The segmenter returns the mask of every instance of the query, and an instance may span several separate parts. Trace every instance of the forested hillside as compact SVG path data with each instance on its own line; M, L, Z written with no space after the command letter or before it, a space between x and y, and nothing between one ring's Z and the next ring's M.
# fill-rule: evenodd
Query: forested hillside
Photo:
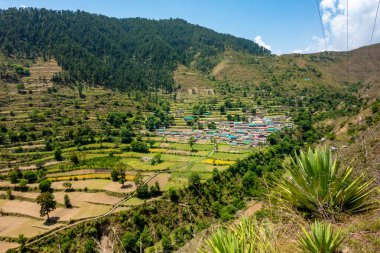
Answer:
M162 20L157 21L138 18L119 19L77 11L54 11L43 9L23 8L17 9L0 10L0 49L7 54L22 57L33 58L40 56L47 58L54 57L65 71L63 75L56 77L56 81L69 82L82 81L92 84L101 84L107 87L124 91L134 89L155 89L159 88L169 92L174 89L172 74L179 63L187 65L196 57L200 58L215 55L228 49L259 55L267 55L271 53L250 40L238 38L230 35L220 34L209 29L190 24L183 20L178 19ZM200 63L200 68L209 68L213 67L211 62L205 60Z

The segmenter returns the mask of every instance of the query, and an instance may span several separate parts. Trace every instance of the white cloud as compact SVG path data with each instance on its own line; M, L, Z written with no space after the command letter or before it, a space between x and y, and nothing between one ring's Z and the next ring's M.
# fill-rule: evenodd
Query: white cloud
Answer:
M260 35L259 35L255 37L254 40L257 44L269 50L271 50L271 46L265 43Z
M336 4L337 0L322 0L320 4L320 7L324 10L329 9L333 11L331 12L335 12L336 10Z
M27 8L27 6L25 5L20 5L20 8Z
M348 19L349 23L348 28L348 36L349 34L348 44L349 50L364 46L369 44L377 8L378 0L349 0L348 4ZM345 51L347 48L347 0L322 0L320 4L322 19L326 37L327 51ZM325 51L325 45L323 35L319 35L318 37L313 37L310 44L306 48L302 49L302 52L307 53L321 51ZM380 42L380 13L379 13L372 43Z

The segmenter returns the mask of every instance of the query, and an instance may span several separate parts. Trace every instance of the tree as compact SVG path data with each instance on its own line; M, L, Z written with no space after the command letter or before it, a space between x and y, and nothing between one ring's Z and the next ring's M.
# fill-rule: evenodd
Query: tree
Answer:
M143 178L141 174L141 172L139 172L135 175L134 180L135 186L138 187L143 183Z
M66 182L63 183L63 185L66 189L64 190L67 192L71 191L72 187L72 183L66 181Z
M196 150L193 149L193 147L196 142L195 138L194 137L190 137L188 143L190 146L192 152Z
M120 130L120 139L121 143L131 143L133 140L133 136L135 136L135 135L132 129L124 127L123 126Z
M26 245L26 239L24 235L23 234L19 234L17 242L18 242L20 246L19 247L19 252L22 253L26 252L26 248L25 243Z
M153 239L151 235L147 226L146 226L140 235L140 237L138 243L137 243L140 248L146 248L153 245Z
M151 165L155 165L163 162L163 160L161 158L161 153L159 153L157 154L153 157L151 161Z
M80 161L78 156L75 152L71 152L70 155L69 160L70 158L70 160L75 166L79 164Z
M97 246L96 242L91 238L92 239L87 239L84 244L85 253L97 253L98 251L96 250Z
M162 237L161 243L162 241L162 248L164 252L169 252L173 249L170 237L164 234Z
M142 185L141 185L137 188L136 193L137 193L137 197L141 199L146 199L150 197L150 194L148 184L144 184Z
M134 232L126 231L122 238L123 249L124 248L126 252L136 252L137 250L136 244L139 238L139 232L137 231Z
M221 114L224 114L226 110L224 105L220 106L219 111L220 109Z
M144 153L149 152L149 148L146 142L145 141L135 140L131 142L131 150L135 152L139 152Z
M179 196L177 192L174 188L170 187L172 188L169 188L169 197L172 202L177 203L178 203L179 199Z
M16 85L16 88L19 94L21 94L25 89L25 85L22 83L20 83ZM25 95L25 92L24 93Z
M256 174L250 170L242 177L242 185L245 192L253 194L253 190L256 189Z
M36 168L37 170L41 170L44 169L44 163L45 165L44 161L37 161L36 164Z
M22 175L22 172L18 169L13 169L8 172L8 177L11 183L14 184L18 183L19 179Z
M14 197L11 190L9 189L7 189L6 192L7 199L12 200L14 199Z
M157 181L156 180L155 184L150 187L150 193L151 197L155 197L160 196L162 192L161 193L160 187Z
M116 164L114 169L116 169L118 176L119 183L123 185L121 186L124 187L126 173L125 170L125 165L122 163L120 162Z
M63 159L62 154L61 148L59 147L57 147L54 151L54 157L56 161L61 161Z
M24 179L21 179L18 184L18 185L23 191L25 188L26 186L27 188L28 180Z
M119 178L119 170L117 168L113 168L111 172L111 177L112 181L117 182Z
M66 195L65 193L64 198L64 203L66 208L71 208L72 206L70 199L67 193Z
M214 123L216 122L211 122L207 124L208 128L208 129L212 130L217 128L216 124Z
M51 183L51 181L47 179L42 180L39 184L39 188L43 193L46 192L50 191Z
M34 171L28 170L26 171L24 171L23 174L23 178L27 180L29 184L30 183L31 184L36 182L38 178L36 173Z
M43 192L37 197L36 202L41 206L40 211L40 216L43 217L46 215L48 220L50 219L49 214L52 211L56 209L57 202L54 200L54 196L52 193L48 192Z
M201 183L201 179L199 174L194 172L192 172L189 177L188 180L189 188L195 190L199 190Z

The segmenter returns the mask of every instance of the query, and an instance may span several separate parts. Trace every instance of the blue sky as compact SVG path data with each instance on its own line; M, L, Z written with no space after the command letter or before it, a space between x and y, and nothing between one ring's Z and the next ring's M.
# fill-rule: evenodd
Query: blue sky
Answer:
M141 17L154 19L177 18L182 18L192 23L201 25L223 33L227 33L253 40L260 40L272 49L272 53L308 52L325 50L321 46L323 38L316 4L315 0L125 0L121 1L111 0L6 0L0 0L0 8L17 7L23 6L53 9L68 9L75 10L79 9L93 13L98 13L119 18L130 17ZM343 40L346 36L337 37L333 35L334 30L335 18L343 19L344 9L338 7L344 5L344 0L321 0L321 10L324 17L324 24L328 38L329 50L345 50ZM364 43L369 42L371 24L373 25L374 18L370 18L368 14L368 19L363 21L368 28L360 44L352 42L349 47L357 47ZM365 10L372 13L377 0L351 0L359 3L368 2L370 6ZM374 41L380 41L380 33L377 39L375 35ZM352 8L360 8L353 5Z

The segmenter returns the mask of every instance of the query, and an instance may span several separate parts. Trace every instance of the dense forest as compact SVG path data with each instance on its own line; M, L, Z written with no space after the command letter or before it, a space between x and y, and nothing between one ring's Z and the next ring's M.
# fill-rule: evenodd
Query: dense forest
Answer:
M160 89L170 93L175 88L172 74L179 63L187 65L196 58L202 59L209 56L213 56L226 50L231 49L257 55L267 55L271 52L249 40L219 33L203 27L190 24L181 19L159 20L151 20L139 18L116 19L100 15L91 14L81 11L55 11L43 9L25 8L0 10L0 50L9 55L33 59L38 56L46 58L55 57L65 72L55 77L57 82L86 82L90 84L100 84L118 90L125 91L133 89L149 90ZM198 66L204 71L208 66L207 60L202 60Z

